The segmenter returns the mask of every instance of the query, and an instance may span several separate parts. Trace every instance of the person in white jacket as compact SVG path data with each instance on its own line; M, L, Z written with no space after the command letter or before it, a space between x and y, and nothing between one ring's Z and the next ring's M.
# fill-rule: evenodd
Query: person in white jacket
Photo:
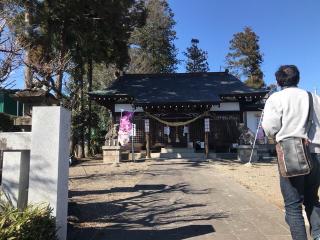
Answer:
M288 137L297 137L309 139L310 143L309 146L311 153L313 167L311 171L308 175L287 178L280 176L280 186L284 201L286 213L285 219L290 228L291 234L293 240L307 240L306 230L304 220L302 213L302 203L305 207L305 209L310 225L310 231L314 240L320 240L320 207L318 193L320 182L320 126L319 122L320 116L320 101L318 95L313 95L312 124L311 128L308 132L307 123L309 108L309 100L308 93L297 86L300 79L300 74L298 68L293 65L285 65L280 67L275 74L278 85L281 87L281 91L272 94L267 100L265 105L262 126L266 134L270 137L274 138L278 142Z

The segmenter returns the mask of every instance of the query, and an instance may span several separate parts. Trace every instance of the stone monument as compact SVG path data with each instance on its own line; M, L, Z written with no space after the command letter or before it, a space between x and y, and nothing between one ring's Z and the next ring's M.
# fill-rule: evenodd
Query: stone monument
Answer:
M71 115L69 111L61 107L55 106L49 107L34 107L32 113L32 132L8 132L0 133L0 148L3 152L3 163L2 186L7 195L18 208L22 209L28 204L49 204L53 209L52 213L56 218L58 240L66 240L67 230L68 187L69 161L68 163L69 151L69 144L70 122Z
M103 162L106 163L112 163L116 165L116 167L119 163L121 158L120 149L121 151L118 141L118 130L119 124L112 124L109 129L105 137L105 146L102 147L103 153Z
M253 148L254 139L255 137L253 133L245 124L241 123L240 123L238 127L238 129L240 133L239 139L239 143L240 143L237 148L238 158L241 162L249 162L249 161L251 154L252 150L253 151L252 156L252 160L250 161L254 162L258 160L257 147L256 145L254 149Z

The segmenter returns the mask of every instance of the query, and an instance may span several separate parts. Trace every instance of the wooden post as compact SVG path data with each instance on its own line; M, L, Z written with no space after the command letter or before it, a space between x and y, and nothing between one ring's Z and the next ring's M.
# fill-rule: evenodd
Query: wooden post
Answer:
M151 159L149 158L151 158L150 143L150 136L149 132L146 132L146 152L147 158Z
M134 139L133 138L135 137L131 136L131 147L132 157L132 161L135 162L134 151Z
M209 140L210 124L210 120L209 118L205 118L204 121L205 139L205 157L208 158L209 150Z
M146 155L147 155L146 157L150 159L151 158L150 145L150 121L149 119L145 119L145 126L146 142Z
M208 158L209 150L209 133L207 132L205 132L205 157Z

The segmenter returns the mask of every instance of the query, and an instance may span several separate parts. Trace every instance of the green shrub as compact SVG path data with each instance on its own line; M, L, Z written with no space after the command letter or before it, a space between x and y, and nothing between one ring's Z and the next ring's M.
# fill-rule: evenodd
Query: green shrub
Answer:
M56 231L55 218L51 215L52 209L47 206L42 205L36 206L29 206L22 211L14 207L6 201L2 200L0 195L0 240L57 240Z
M0 113L0 131L8 131L12 129L13 127L13 118L9 115L4 113Z

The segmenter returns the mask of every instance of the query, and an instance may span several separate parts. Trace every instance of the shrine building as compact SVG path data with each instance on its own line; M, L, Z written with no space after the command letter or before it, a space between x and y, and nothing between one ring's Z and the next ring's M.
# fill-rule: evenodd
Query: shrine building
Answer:
M183 148L195 148L195 144L214 152L228 152L233 144L238 142L239 136L238 125L242 123L255 132L260 119L263 99L269 91L264 89L258 90L250 88L226 70L225 72L189 73L149 74L124 74L120 76L108 88L88 93L91 99L104 106L112 113L114 123L119 123L121 113L125 111L134 112L134 120L135 128L133 142L138 150L147 148L152 150L160 147Z

